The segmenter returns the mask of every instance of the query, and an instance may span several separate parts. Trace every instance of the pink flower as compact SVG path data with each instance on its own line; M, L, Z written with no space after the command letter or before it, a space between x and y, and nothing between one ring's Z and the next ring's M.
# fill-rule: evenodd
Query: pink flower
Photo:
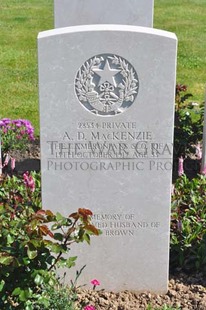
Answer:
M24 183L28 189L29 188L31 191L32 192L34 192L35 188L35 182L32 176L30 175L29 175L28 171L23 174L24 182Z
M197 159L200 159L198 160L202 159L202 151L200 143L199 143L195 146L196 150L196 153Z
M5 158L4 161L3 167L7 166L9 162L9 160L10 158L8 153L7 153Z
M183 165L184 161L184 158L182 156L178 158L178 176L182 176L184 173L184 169Z
M93 279L93 281L92 279L90 283L93 285L93 290L95 290L96 286L99 286L100 284L100 283L97 279Z
M84 310L96 310L96 308L94 306L90 305L86 306L85 305Z
M206 175L206 166L204 167L203 168L202 170L201 168L201 173L202 175Z
M12 158L11 156L11 169L14 170L15 168L15 158Z
M100 284L100 283L97 279L93 279L90 283L95 286L99 286Z

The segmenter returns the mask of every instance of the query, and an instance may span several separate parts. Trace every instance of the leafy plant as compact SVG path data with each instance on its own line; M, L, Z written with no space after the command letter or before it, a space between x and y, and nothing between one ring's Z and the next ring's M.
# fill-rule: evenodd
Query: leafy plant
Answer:
M48 309L53 310L77 310L75 303L77 297L74 291L70 288L63 284L58 283L57 285L53 286L48 286L48 285L44 287L40 299L34 302L29 301L31 302L30 303L35 309L36 310L44 310Z
M87 209L81 209L65 218L59 212L55 215L49 210L42 210L40 200L40 183L38 174L33 173L32 176L35 186L35 190L26 183L24 178L11 177L7 176L1 181L0 198L0 308L7 310L11 307L28 310L35 309L31 303L40 300L45 307L48 303L48 293L44 289L46 286L48 289L60 285L55 273L56 268L66 267L70 268L75 265L76 257L67 257L66 255L69 251L72 244L85 241L90 244L90 235L98 235L99 231L91 224L91 218L92 212Z
M30 122L31 121L20 119L12 120L8 118L4 118L0 120L0 129L2 144L2 153L6 153L13 150L24 150L28 142L34 140L34 129Z
M189 154L195 153L196 149L195 147L198 143L198 142L202 140L203 126L203 108L196 103L192 103L188 104L187 99L193 95L189 93L184 94L187 90L186 85L176 84L176 101L175 118L174 141L174 159L182 156L185 157Z
M193 270L198 269L202 271L206 271L206 180L205 176L199 175L191 180L190 180L183 174L176 182L173 196L172 197L172 210L171 233L171 254L170 262L171 268L181 267L188 270Z
M11 156L12 151L18 151L16 150L25 151L26 149L29 141L33 141L34 139L34 129L29 120L20 119L12 120L8 118L4 118L0 120L0 132L1 142L0 140L2 154L0 154L0 163L2 167L3 168L8 165L10 158L11 160L11 169L14 170L15 166L15 160L16 159ZM3 165L1 164L3 161Z

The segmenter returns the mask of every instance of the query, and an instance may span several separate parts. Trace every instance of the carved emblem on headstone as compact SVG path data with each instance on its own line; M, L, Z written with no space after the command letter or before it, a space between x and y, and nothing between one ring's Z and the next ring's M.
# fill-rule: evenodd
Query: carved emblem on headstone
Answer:
M92 57L81 66L76 75L75 82L75 89L78 99L85 108L91 112L101 116L105 116L116 115L123 112L132 105L138 93L139 85L138 75L132 65L124 58L113 54L103 54Z

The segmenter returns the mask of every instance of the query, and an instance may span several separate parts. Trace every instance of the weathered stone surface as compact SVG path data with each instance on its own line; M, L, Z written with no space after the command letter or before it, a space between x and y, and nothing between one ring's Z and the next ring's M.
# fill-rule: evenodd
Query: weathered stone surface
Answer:
M79 25L102 24L116 24L131 25L149 27L153 27L153 11L154 1L152 0L108 0L54 0L54 8L55 28Z
M138 291L167 292L168 270L170 203L174 102L176 58L176 35L167 32L146 28L129 26L95 25L63 28L40 33L38 38L39 68L40 115L41 131L41 159L43 206L67 215L79 208L89 208L94 212L93 223L104 232L101 236L92 238L91 246L79 245L73 249L73 254L78 256L78 269L87 264L80 280L84 284L95 278L100 280L103 288L110 290L122 290L126 289Z

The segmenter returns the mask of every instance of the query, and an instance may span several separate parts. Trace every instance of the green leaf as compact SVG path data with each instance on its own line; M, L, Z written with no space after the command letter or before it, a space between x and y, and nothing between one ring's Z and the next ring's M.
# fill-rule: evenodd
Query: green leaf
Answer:
M60 233L55 233L54 235L54 239L59 241L63 241L63 237L64 238L62 234Z
M17 296L21 293L21 289L22 288L18 287L17 288L16 287L12 293L13 296Z
M20 301L24 301L28 300L31 296L31 291L29 290L21 290L19 297Z
M30 260L31 258L31 260L34 259L36 257L37 257L38 252L37 251L35 247L34 248L33 244L29 244L27 250L27 254Z
M52 252L57 254L61 252L65 253L67 251L62 247L64 246L59 245L61 244L55 243L57 244L53 243L54 244L50 245L49 246Z
M60 221L64 219L64 217L58 212L57 211L56 216L57 221Z
M44 282L44 278L39 274L37 274L34 280L35 283L37 283L35 284L39 286L40 285Z
M57 263L58 267L65 267L67 262L67 259L63 258L62 256Z
M34 309L32 304L28 305L26 305L25 310L33 310Z
M27 257L23 257L22 260L24 265L28 265L30 263L30 259Z
M3 289L5 284L5 281L3 280L1 280L0 285L0 293Z
M13 261L14 258L11 256L4 256L0 257L0 264L5 265L10 265Z
M69 268L73 267L74 265L75 267L75 262L77 258L77 256L73 257L70 257L70 258L66 260L66 266Z
M9 234L7 236L7 242L8 244L12 244L14 242L15 238Z
M85 233L83 237L83 238L90 246L90 238L89 234Z
M30 243L36 248L41 247L42 243L42 240L32 239L31 238Z

